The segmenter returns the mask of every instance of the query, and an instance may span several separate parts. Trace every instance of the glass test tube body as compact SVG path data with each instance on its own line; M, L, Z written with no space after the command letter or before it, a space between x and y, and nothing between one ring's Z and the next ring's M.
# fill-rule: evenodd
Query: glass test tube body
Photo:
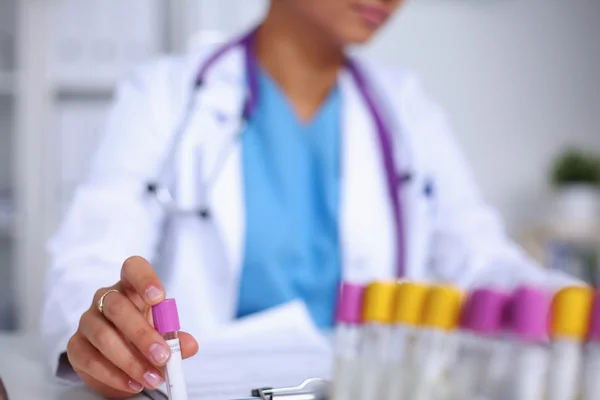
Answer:
M385 380L383 383L384 387L381 395L383 399L392 400L398 400L410 398L410 389L415 373L414 369L415 361L416 341L418 332L415 326L402 324L398 324L392 327L389 350L389 366L386 372Z
M391 325L379 323L369 323L364 325L361 330L361 340L362 342L360 360L360 371L357 391L358 395L357 400L371 400L381 398L387 369L389 362L389 347L393 331Z
M444 393L448 392L448 382L446 382L446 375L449 361L453 359L457 346L457 337L453 332L440 329L425 328L419 332L416 351L416 359L418 363L415 368L418 374L414 381L415 385L410 398L414 400L426 400L439 399Z
M491 340L491 346L490 363L487 369L487 383L482 389L482 398L491 399L498 399L506 389L505 387L506 377L509 373L512 366L512 358L511 353L513 349L513 344L507 334L503 334Z
M355 392L359 369L360 358L361 333L359 325L342 323L336 327L334 338L334 363L332 395L332 400L349 400L354 396Z
M468 332L461 332L458 341L458 348L455 361L450 369L452 398L458 400L475 398L488 399L496 399L506 389L504 385L506 380L510 360L511 346L510 342L500 337L487 337Z
M585 358L584 365L585 365L583 379L583 400L593 400L600 399L600 343L596 342L589 342L586 346Z
M489 382L490 369L493 357L494 343L495 342L492 338L483 337L467 331L463 331L458 336L458 347L456 357L456 362L450 372L453 397L457 399L470 399L482 395L486 390L485 385Z
M550 360L549 364L547 398L549 400L576 400L580 394L581 382L580 378L583 360L582 347L578 341L571 339L564 339L558 338L554 339L550 347Z
M165 368L165 383L169 400L188 400L185 378L184 377L183 365L179 338L178 337L178 331L163 333L162 336L165 339L171 350L171 356Z
M512 342L510 354L512 359L511 367L507 372L505 381L504 390L497 390L497 399L506 400L543 400L545 397L549 355L547 346L539 343Z

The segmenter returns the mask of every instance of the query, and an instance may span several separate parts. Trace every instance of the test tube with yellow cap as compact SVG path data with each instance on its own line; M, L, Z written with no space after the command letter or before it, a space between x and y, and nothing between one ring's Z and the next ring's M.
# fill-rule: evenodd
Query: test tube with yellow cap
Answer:
M576 400L581 392L581 383L580 378L582 370L583 356L583 343L587 337L593 299L593 289L581 286L565 288L556 293L552 302L550 327L551 349L547 394L547 400Z
M450 362L454 356L456 345L455 331L458 325L463 298L462 292L457 288L450 286L435 286L428 291L423 312L423 320L416 347L416 357L418 364L414 367L418 374L415 380L416 385L410 399L415 400L429 400L436 399L448 391L448 383L445 379Z
M382 395L389 400L410 399L410 390L414 369L415 346L419 327L422 321L424 305L429 286L411 282L399 282L396 287L395 308L393 314L393 325L389 351L390 363L384 389Z
M373 282L366 287L364 295L363 322L361 333L362 344L360 361L361 361L357 395L356 400L371 400L381 398L382 385L385 379L385 372L389 362L389 350L393 329L393 315L396 290L396 283L392 281Z

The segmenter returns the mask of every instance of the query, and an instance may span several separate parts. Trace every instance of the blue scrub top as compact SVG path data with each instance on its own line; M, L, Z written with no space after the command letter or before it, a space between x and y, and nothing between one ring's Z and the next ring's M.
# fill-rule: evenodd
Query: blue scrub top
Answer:
M312 119L306 123L300 120L282 90L264 70L258 68L258 101L257 106L242 137L243 168L246 221L245 253L239 292L238 317L243 317L294 300L304 301L315 324L324 330L332 327L337 290L341 276L341 261L338 229L340 188L340 125L341 97L338 87L334 88Z

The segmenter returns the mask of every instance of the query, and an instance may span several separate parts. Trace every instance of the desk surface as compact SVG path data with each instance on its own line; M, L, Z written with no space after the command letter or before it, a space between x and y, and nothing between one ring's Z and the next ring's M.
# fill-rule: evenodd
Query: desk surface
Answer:
M72 388L61 385L52 380L45 362L39 338L5 335L0 335L0 374L8 395L8 400L100 400L100 397L83 388Z

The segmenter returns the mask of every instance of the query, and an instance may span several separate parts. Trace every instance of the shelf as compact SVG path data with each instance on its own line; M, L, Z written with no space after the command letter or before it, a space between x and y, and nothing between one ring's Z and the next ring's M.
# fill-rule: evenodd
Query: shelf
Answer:
M109 98L113 96L117 83L108 81L104 82L91 82L69 81L63 81L55 83L54 87L54 92L56 97L61 98Z
M14 233L14 228L15 214L13 205L11 200L9 196L0 193L0 238L9 238L13 237Z
M15 77L13 73L0 71L0 95L9 96L13 95L14 91L15 83Z

